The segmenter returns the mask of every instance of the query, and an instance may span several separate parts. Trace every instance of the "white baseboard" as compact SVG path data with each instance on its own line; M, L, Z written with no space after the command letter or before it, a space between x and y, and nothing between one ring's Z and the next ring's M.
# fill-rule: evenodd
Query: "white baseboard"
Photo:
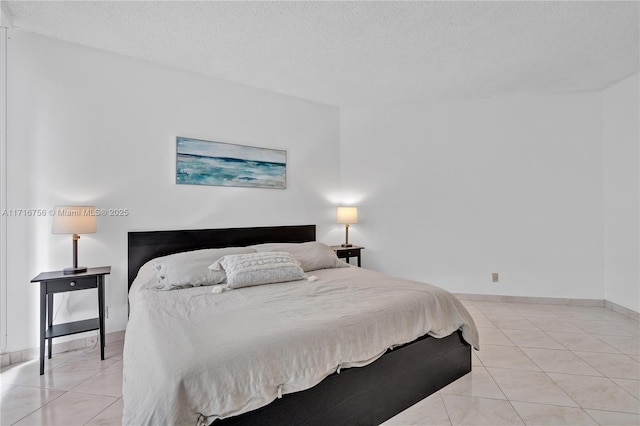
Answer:
M95 345L99 338L96 332L96 335L55 343L55 341L52 347L52 353L55 354L80 349L91 348ZM39 348L32 348L19 351L0 354L1 364L2 367L39 358ZM109 345L110 343L124 340L125 332L126 331L122 330L105 334L105 345Z
M601 299L578 299L562 298L540 297L518 296L491 295L475 294L453 293L455 296L462 300L479 301L490 301L508 303L546 304L576 306L599 307L605 307L605 301Z
M639 321L640 321L640 313L612 302L605 300L605 306L606 308Z
M507 303L545 304L573 306L603 307L621 314L636 320L640 321L640 313L606 300L596 299L579 299L559 298L539 297L517 296L489 295L475 294L454 293L460 300L479 301L485 301Z

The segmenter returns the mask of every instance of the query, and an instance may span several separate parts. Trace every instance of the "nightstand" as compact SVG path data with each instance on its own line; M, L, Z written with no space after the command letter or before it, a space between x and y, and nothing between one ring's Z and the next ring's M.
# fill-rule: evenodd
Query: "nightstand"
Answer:
M44 374L44 364L45 340L48 340L48 359L52 357L52 339L58 337L94 330L100 330L101 359L104 360L104 282L104 276L110 274L111 266L89 268L84 272L72 274L64 274L63 271L44 272L35 277L31 282L40 282L40 375ZM98 317L85 320L53 325L53 312L54 302L53 297L55 293L59 293L89 289L98 288Z
M351 257L357 257L357 266L361 268L361 251L365 249L365 247L354 245L350 247L344 247L340 245L330 247L335 251L338 258L344 258L348 264Z

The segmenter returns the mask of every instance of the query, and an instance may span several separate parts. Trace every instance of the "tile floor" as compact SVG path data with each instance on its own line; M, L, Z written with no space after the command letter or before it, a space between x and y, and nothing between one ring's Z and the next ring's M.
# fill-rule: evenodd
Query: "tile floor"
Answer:
M482 350L473 354L473 372L467 375L389 420L386 425L640 425L640 322L603 308L469 301L464 301L480 330ZM123 341L107 344L105 361L99 361L99 349L74 351L56 355L46 365L45 376L39 376L37 360L4 367L0 372L0 425L120 425L123 405L121 394Z
M480 332L481 350L473 354L473 371L460 379L389 420L386 425L640 425L640 322L604 308L470 301L463 301L475 319Z

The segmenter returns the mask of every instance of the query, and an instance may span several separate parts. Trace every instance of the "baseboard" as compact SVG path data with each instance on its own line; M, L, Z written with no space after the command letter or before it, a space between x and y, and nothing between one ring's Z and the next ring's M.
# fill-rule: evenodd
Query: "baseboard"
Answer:
M605 300L605 306L606 308L636 320L640 322L640 313L612 302Z
M492 295L454 293L455 296L462 300L493 301L497 302L512 303L543 304L563 305L572 306L605 307L604 299L580 299L562 298L540 297L518 296Z
M99 338L96 331L96 335L87 337L83 337L62 342L54 343L52 347L52 353L55 354L80 349L91 348L95 345ZM19 351L0 354L1 364L2 367L39 358L39 348L32 348ZM109 345L110 343L124 340L125 332L126 331L122 330L105 334L105 345Z
M577 299L561 298L539 297L517 296L491 295L455 293L453 294L461 300L478 301L487 301L507 303L545 304L573 306L603 307L631 318L640 321L640 313L606 300L596 299Z

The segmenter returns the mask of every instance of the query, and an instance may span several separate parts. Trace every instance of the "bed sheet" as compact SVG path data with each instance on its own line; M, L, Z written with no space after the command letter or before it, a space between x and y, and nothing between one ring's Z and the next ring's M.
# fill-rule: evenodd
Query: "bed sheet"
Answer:
M210 424L213 420L237 415L266 405L281 395L310 388L340 369L367 365L383 355L387 349L410 342L421 336L445 337L460 329L465 340L474 347L479 348L478 333L471 315L453 295L440 288L355 267L318 270L310 273L318 277L317 281L297 281L251 287L214 294L209 286L159 292L147 286L153 286L154 275L144 266L133 283L130 294L130 318L127 326L124 350L123 391L124 404L123 425L153 425Z

